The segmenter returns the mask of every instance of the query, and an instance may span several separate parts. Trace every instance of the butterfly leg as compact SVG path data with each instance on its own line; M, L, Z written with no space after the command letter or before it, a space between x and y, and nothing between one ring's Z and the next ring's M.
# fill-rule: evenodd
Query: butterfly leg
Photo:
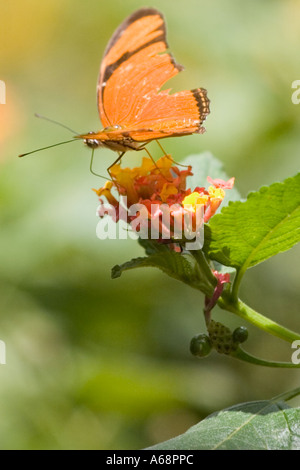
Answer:
M139 152L141 150L145 150L155 166L156 166L157 169L160 169L157 166L155 161L152 156L148 150L145 146L140 147L138 148Z
M138 151L143 150L145 150L152 161L154 165L159 172L167 182L173 182L169 180L162 174L162 173L160 168L157 165L155 161L152 156L148 150L145 146L145 144L144 144L137 149Z
M146 147L146 144L143 144L135 150L139 151L144 150L145 150L155 166L158 170L159 170L159 169L154 159L149 151Z
M169 158L177 165L180 166L188 168L190 166L188 165L184 165L177 162L170 156ZM158 140L156 140L156 144L157 143L164 154L164 156L167 156L168 158L168 154L167 154Z
M167 154L166 152L159 141L160 140L156 140L156 142L160 148L163 153L164 156L168 158L173 162L177 164L179 163L175 162L171 156L172 155Z
M125 153L125 151L118 153L118 157L107 169L107 171L111 178L111 180L113 180L112 176L110 172L110 169L119 162L124 155Z
M138 150L145 150L152 161L154 165L161 174L160 168L157 165L155 161L152 156L148 150L145 146L141 146L143 147L139 147Z
M162 151L165 157L166 155L167 157L167 153L166 152L160 143L159 140L156 140L156 142Z
M96 149L92 149L92 153L90 163L90 172L94 175L104 179L110 181L110 179L106 177L95 172L92 167L93 167L94 154L94 150Z

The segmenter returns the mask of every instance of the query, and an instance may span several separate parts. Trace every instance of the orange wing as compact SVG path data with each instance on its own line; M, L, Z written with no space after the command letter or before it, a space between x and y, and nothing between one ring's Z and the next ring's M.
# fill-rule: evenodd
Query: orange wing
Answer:
M132 139L140 141L150 140L175 135L183 135L198 132L203 133L204 129L201 125L209 112L209 102L204 89L198 89L169 94L169 90L159 91L164 83L184 68L177 64L171 54L167 52L166 31L164 19L159 11L149 8L142 8L133 14L119 26L107 47L101 65L97 90L99 113L103 126L120 125L124 130L129 132Z

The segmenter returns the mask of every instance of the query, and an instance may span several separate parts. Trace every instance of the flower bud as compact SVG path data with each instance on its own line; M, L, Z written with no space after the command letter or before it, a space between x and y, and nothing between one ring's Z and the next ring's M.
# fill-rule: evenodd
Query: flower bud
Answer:
M219 322L215 322L214 320L211 320L208 326L208 331L210 340L213 348L216 349L219 353L228 355L235 351L237 347L237 343L234 342L231 330L224 325Z

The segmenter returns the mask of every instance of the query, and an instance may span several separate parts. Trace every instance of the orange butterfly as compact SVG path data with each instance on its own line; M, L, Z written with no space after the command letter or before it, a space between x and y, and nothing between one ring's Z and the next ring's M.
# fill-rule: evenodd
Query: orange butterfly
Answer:
M136 11L121 24L112 37L106 48L101 65L97 88L97 97L99 114L104 129L98 132L89 132L88 134L76 135L74 139L83 139L85 144L93 149L100 147L107 147L120 153L119 157L108 169L112 167L129 150L142 150L148 142L159 139L205 132L205 128L201 126L209 112L209 101L205 89L201 88L169 94L170 90L159 91L164 83L183 69L181 65L177 64L172 55L167 51L166 28L163 16L160 12L152 8L143 8ZM39 149L19 156L21 157L44 149ZM45 148L57 146L71 141L51 145ZM44 118L57 124L58 122Z
M120 158L127 150L140 150L151 140L206 132L201 126L209 112L209 102L205 89L201 88L169 94L169 90L159 91L164 83L183 69L181 65L177 64L171 54L167 52L166 29L164 19L161 13L155 9L149 8L142 8L131 15L121 24L112 37L106 48L101 65L97 89L98 110L104 129L100 131L76 136L76 138L84 139L84 143L91 148L106 147L121 153Z

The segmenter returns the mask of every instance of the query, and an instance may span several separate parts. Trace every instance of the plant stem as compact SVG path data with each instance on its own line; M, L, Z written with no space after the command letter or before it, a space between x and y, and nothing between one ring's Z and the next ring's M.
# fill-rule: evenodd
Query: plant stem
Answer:
M298 387L294 389L283 393L274 397L271 401L277 402L280 401L286 401L290 400L295 397L299 395L300 395L300 387Z
M223 309L227 310L237 315L253 324L259 328L290 343L291 343L295 340L300 340L300 334L288 329L257 312L239 300L234 302L228 293L224 292L218 301L218 305Z
M232 286L232 291L231 295L233 300L236 301L238 300L238 294L239 288L242 278L244 274L244 270L240 269L237 269L236 273Z
M258 365L269 367L284 368L300 368L300 364L297 364L285 362L269 361L258 358L248 353L239 347L235 352L231 353L231 356L243 361Z
M195 259L197 261L198 265L205 277L214 288L217 284L217 280L215 276L214 276L206 258L202 250L191 250L190 253Z

